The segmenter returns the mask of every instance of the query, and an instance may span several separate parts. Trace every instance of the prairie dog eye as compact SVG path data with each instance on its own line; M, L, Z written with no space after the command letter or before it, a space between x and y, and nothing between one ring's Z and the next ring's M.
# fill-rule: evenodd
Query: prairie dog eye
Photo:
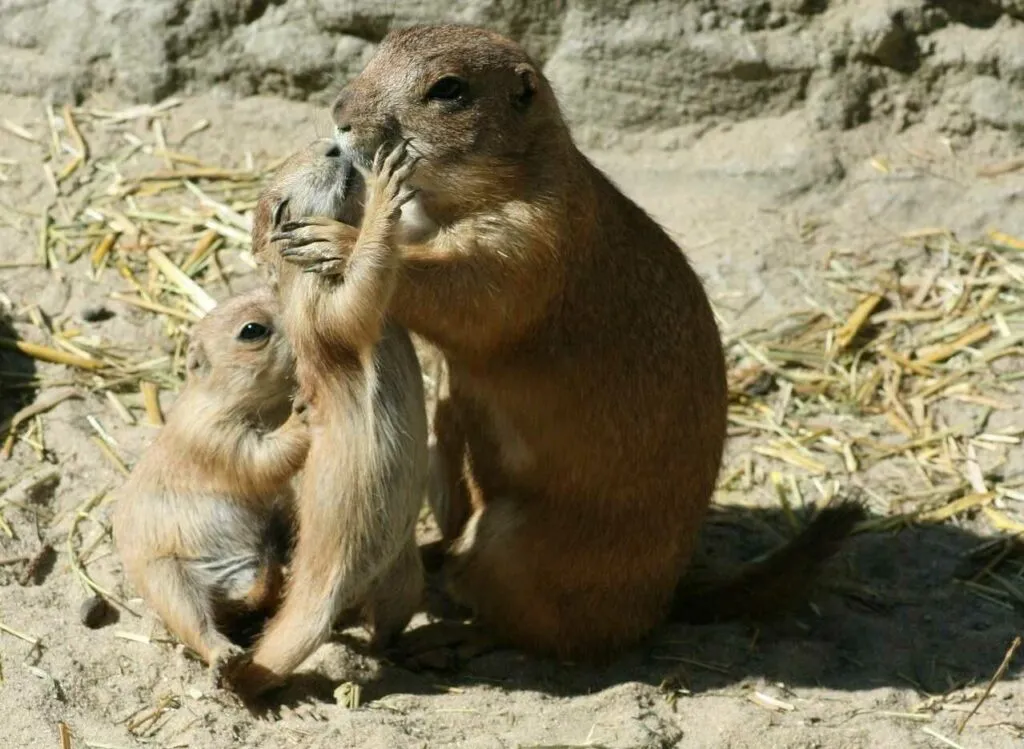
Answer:
M465 81L456 76L449 75L441 78L431 86L426 97L429 100L440 101L457 101L463 99L468 91L468 87Z
M249 322L242 327L237 336L238 340L250 342L257 341L267 338L270 334L270 328L259 323Z

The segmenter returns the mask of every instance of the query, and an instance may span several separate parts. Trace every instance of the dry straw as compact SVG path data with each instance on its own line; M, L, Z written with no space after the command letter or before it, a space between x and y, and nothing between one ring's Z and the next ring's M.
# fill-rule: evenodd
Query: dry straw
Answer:
M1012 605L1024 605L1020 490L1024 477L1003 474L1009 450L1020 449L1024 426L999 414L1020 409L1019 385L1024 349L1024 241L993 231L983 240L964 244L948 231L926 230L901 239L894 258L885 262L849 253L830 257L822 273L821 299L808 299L810 307L727 338L730 360L731 434L744 446L738 459L748 461L745 470L723 471L722 489L766 481L785 508L792 497L805 501L805 486L822 501L855 487L867 495L876 516L860 526L861 531L893 531L911 524L957 522L972 518L1007 537L1007 551L994 566L989 564L970 590ZM956 410L970 409L977 418L954 421Z
M880 264L865 253L834 253L819 273L821 298L768 324L727 336L731 388L730 421L736 447L720 481L723 489L763 486L795 524L794 506L826 501L855 487L868 495L876 516L861 531L892 531L913 523L955 522L974 516L994 531L1014 538L1022 532L1019 478L1003 479L1000 469L1008 450L1018 449L1024 430L1015 426L988 427L991 415L1014 408L1024 341L1024 240L995 229L980 241L964 243L942 227L928 227L897 238L898 260ZM3 121L3 129L37 146L55 182L53 199L39 217L24 216L24 230L38 232L36 263L58 274L117 280L107 302L121 314L154 321L166 340L161 351L139 350L134 342L100 340L36 315L20 339L0 338L0 345L42 361L68 366L63 384L103 408L91 421L94 445L119 473L131 465L100 424L110 420L159 426L163 421L158 392L178 390L183 378L184 350L190 328L231 291L231 278L250 272L249 219L264 176L277 165L236 167L210 164L187 152L187 139L210 124L199 121L175 141L167 119L179 102L170 100L157 106L111 111L89 108L46 110L44 128ZM1009 553L983 582L1009 603L1022 586L1017 553ZM40 449L43 419L34 416L4 426L8 454L17 440ZM971 428L950 422L950 406L981 412ZM4 386L37 387L47 381L0 372ZM42 389L39 414L55 396Z
M1024 427L999 415L1019 410L1024 350L1024 239L995 229L979 241L964 242L943 228L928 228L899 237L880 260L869 253L834 253L819 270L805 308L740 333L725 329L729 363L731 454L720 481L722 496L769 497L796 526L801 505L822 505L855 488L866 496L875 515L858 530L890 533L913 524L970 522L997 535L995 543L978 548L979 573L963 584L974 594L1008 607L1024 605L1023 523L1024 481L1003 471L1009 450L1020 450ZM250 271L249 220L263 178L274 166L237 168L210 164L187 152L187 138L210 125L198 122L175 141L163 121L179 102L116 111L82 108L47 111L42 128L0 120L0 128L38 148L54 199L40 215L0 214L33 240L31 255L6 266L36 265L65 277L76 274L114 288L106 303L164 340L150 347L84 334L66 320L50 320L28 308L21 317L18 339L0 338L0 345L47 364L34 376L0 370L0 387L39 390L37 405L2 427L5 455L18 445L44 454L46 410L76 393L86 398L95 445L120 474L131 466L102 424L141 422L155 427L163 423L159 392L175 392L183 381L185 345L191 326L232 290L232 279ZM92 518L92 499L75 513L66 546L75 573L87 587L125 606L87 575L76 545L78 524ZM174 704L169 702L128 726L134 733L146 733ZM975 418L953 420L950 414L967 409Z

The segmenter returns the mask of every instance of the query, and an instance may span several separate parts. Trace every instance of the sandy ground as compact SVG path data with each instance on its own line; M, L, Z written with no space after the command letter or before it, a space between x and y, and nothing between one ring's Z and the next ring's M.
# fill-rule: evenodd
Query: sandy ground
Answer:
M85 520L78 549L88 548L89 574L141 612L92 631L78 620L85 589L69 568L65 542L77 507L121 478L91 438L88 415L99 418L130 463L153 437L152 427L121 423L101 396L62 403L46 415L46 446L56 477L28 495L7 485L43 467L31 445L18 441L9 460L0 462L0 509L15 538L1 534L0 582L0 749L57 746L59 722L70 730L70 746L77 747L561 747L830 747L943 747L998 749L1024 746L1024 653L958 736L957 725L972 708L1024 621L1021 610L983 599L953 580L969 552L985 542L980 525L971 520L854 538L809 607L772 626L664 627L643 647L602 668L540 661L505 651L481 657L454 674L413 673L362 654L357 632L322 647L276 713L256 718L210 690L202 666L184 655L127 587L102 526ZM1024 237L1024 170L983 178L975 170L1014 157L1012 146L993 134L954 144L918 129L896 135L867 127L835 138L811 133L795 115L700 134L687 132L636 145L636 150L590 154L632 196L671 229L706 280L728 335L769 316L801 308L821 289L817 272L828 253L909 253L892 241L905 231L947 226L969 237L993 228ZM0 312L14 319L13 332L32 337L29 307L132 350L161 352L161 321L107 299L127 284L111 270L94 283L80 264L64 268L60 278L39 267L16 266L35 257L35 217L53 194L39 167L39 147L0 128ZM213 123L180 147L210 163L240 167L249 153L262 164L328 128L322 111L271 99L230 100L188 99L163 121L169 143L175 144L201 118ZM779 541L780 520L770 488L758 485L738 503L735 490L718 496L722 511L704 539L709 553L742 559ZM2 98L2 118L45 136L41 103L37 100ZM54 381L66 377L65 368L6 355L1 369L32 369ZM57 551L25 585L19 558L33 556L45 541ZM337 705L331 693L346 680L363 685L361 708ZM3 390L0 417L8 417L31 393ZM238 289L253 280L244 264L229 261L224 271ZM82 311L102 304L115 314L103 322L83 322ZM1020 478L1020 447L1009 449L1005 475ZM999 418L1020 424L1022 398L1014 392L1004 395L1016 406ZM89 131L93 145L115 135ZM738 442L730 450L730 467L742 451ZM0 337L12 337L11 323L4 320ZM1005 510L1020 521L1020 505Z

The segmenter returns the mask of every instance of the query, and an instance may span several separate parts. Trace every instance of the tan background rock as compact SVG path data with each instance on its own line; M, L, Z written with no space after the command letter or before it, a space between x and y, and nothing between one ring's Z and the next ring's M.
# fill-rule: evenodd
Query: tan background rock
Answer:
M489 25L520 40L545 67L573 124L589 131L653 130L805 111L817 128L845 128L879 118L901 128L929 117L939 130L963 134L980 125L1021 131L1024 106L1024 7L1020 0L459 0L453 2L348 0L7 0L0 8L0 55L9 63L0 81L0 92L68 99L108 89L131 100L150 101L172 94L222 88L236 94L271 94L323 102L364 63L384 34L396 26L444 20Z

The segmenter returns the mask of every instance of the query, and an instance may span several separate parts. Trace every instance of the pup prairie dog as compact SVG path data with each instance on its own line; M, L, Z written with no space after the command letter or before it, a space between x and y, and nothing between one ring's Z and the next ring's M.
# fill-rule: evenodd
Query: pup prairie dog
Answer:
M373 163L366 177L366 204L359 230L342 221L357 223L363 180L332 142L318 141L287 162L258 202L254 235L258 253L276 270L288 336L295 350L301 397L306 401L312 443L297 493L298 535L284 601L258 642L250 662L232 678L241 693L253 696L278 685L327 638L337 616L356 609L373 632L372 646L385 647L404 629L423 596L423 570L415 539L415 525L423 500L426 478L427 427L421 370L408 333L384 319L396 278L398 259L393 235L404 203L411 197L403 187L413 165L402 146ZM340 242L349 256L343 264L326 259ZM288 263L272 257L276 248Z
M388 311L392 319L440 348L448 363L450 394L434 416L443 488L431 500L450 549L447 571L452 592L499 638L531 651L575 658L603 656L636 642L670 613L686 614L674 592L692 555L719 469L725 436L727 392L722 345L706 293L681 250L653 220L599 171L575 146L547 79L519 45L491 31L461 26L415 27L389 33L363 71L342 90L333 108L339 146L357 164L367 167L378 150L405 141L420 160L408 184L437 231L401 246L397 286ZM812 526L789 567L773 566L756 594L783 606L797 588L787 576L806 577L859 514L841 506Z
M266 287L225 300L196 325L187 352L187 382L172 409L167 422L119 491L113 517L113 534L128 580L163 620L171 632L210 664L219 680L221 669L243 651L221 632L237 615L255 612L271 613L278 603L282 581L282 565L289 529L292 497L289 481L301 466L308 448L308 430L299 416L289 414L296 384L292 351L281 331L277 299Z

